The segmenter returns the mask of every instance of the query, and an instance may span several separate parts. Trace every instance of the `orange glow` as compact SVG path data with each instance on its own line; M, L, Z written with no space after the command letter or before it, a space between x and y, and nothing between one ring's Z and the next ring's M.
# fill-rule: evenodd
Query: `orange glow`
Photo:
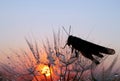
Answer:
M47 75L45 76L50 76L50 68L49 67L45 65L41 70L41 73Z
M44 64L39 64L36 69L36 72L38 72L36 76L34 77L32 81L36 81L36 78L41 81L53 81L51 79L53 75L53 74L52 70L53 72L52 67L51 69L48 65Z

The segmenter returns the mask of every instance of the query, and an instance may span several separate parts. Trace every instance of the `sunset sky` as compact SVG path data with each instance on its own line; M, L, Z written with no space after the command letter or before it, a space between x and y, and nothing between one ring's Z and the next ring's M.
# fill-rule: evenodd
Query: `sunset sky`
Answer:
M96 43L102 45L111 47L116 49L118 54L120 50L120 4L120 0L0 0L0 49L15 48L17 47L20 48L25 46L25 41L24 37L28 37L32 35L36 38L42 40L42 38L51 37L52 37L52 32L53 30L57 31L60 28L62 32L63 31L61 27L64 26L67 30L67 32L71 24L72 28L71 34ZM65 32L63 35L67 37Z

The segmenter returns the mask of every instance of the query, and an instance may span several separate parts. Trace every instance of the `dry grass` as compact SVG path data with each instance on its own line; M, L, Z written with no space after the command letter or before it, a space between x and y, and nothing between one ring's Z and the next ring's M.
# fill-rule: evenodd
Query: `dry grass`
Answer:
M48 40L43 43L40 48L35 39L34 42L30 42L30 41L26 39L26 41L28 45L30 51L26 51L22 50L18 51L13 51L8 55L3 52L0 53L7 55L5 56L5 61L1 60L0 63L0 81L40 81L120 81L120 76L119 72L115 71L113 71L115 65L117 61L117 57L115 57L111 63L111 64L108 69L104 68L107 66L104 63L104 62L106 58L101 59L97 59L101 61L101 64L97 65L97 66L93 63L87 59L85 58L80 54L78 58L74 57L75 56L75 52L71 53L71 49L68 47L67 46L64 50L62 47L64 46L64 40L60 38L63 38L60 32L59 30L58 33L53 32L53 40L54 38L53 44L51 44L52 42ZM42 64L47 65L50 69L50 77L45 76L47 75L41 74L41 73L39 69L37 69L40 64ZM46 56L45 60L41 60L44 55L46 55ZM40 51L42 50L43 52ZM106 55L105 57L107 57Z

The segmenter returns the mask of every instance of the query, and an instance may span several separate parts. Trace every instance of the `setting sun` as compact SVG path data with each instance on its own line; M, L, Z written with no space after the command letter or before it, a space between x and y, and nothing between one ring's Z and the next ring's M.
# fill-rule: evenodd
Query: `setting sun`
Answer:
M41 67L41 73L47 75L45 76L50 76L50 68L49 67L45 65L45 67L44 65L42 69Z

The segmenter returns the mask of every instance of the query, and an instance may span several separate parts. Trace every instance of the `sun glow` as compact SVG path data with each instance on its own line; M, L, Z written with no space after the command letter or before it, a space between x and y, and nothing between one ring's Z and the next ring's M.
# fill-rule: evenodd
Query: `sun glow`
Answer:
M50 68L46 65L44 65L42 69L41 67L41 74L44 74L46 76L50 76L51 72L50 73Z

